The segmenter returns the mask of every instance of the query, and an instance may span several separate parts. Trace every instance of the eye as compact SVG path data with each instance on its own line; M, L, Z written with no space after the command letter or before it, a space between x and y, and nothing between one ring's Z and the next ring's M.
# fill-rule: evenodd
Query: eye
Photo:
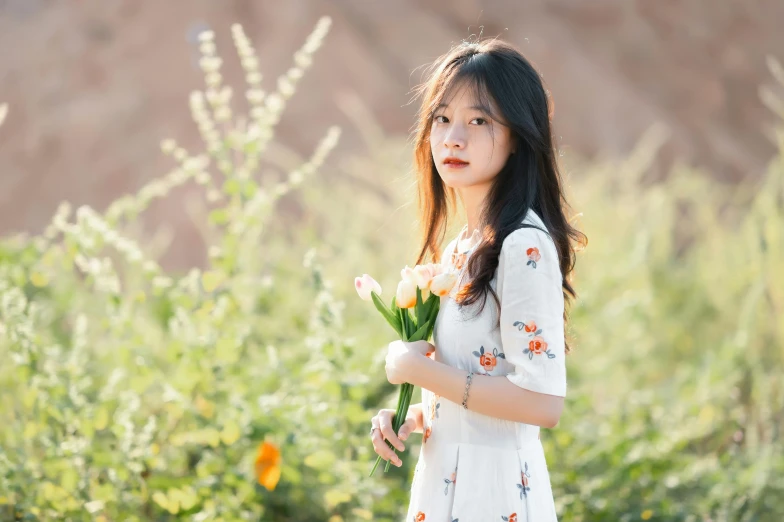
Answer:
M475 118L475 119L471 121L476 121L481 122L483 122L478 124L481 125L488 123L486 122L488 121L483 118Z
M435 116L433 121L437 123L446 123L438 120L440 119L438 118L442 118L447 119L443 116Z

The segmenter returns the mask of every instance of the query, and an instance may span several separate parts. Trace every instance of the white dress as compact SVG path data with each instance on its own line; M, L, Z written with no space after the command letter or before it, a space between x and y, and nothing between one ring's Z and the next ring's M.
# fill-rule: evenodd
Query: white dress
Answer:
M545 457L539 436L540 427L487 416L472 410L469 391L468 410L423 388L422 393L424 425L423 440L412 484L406 522L556 522L556 514ZM562 278L555 245L546 233L534 228L521 228L504 238L496 273L491 283L501 302L500 330L496 325L497 309L495 301L489 293L484 311L472 319L482 301L460 310L454 299L460 281L451 295L442 297L434 331L435 361L468 371L495 376L504 376L519 387L544 394L566 396ZM539 216L531 209L523 222L547 230ZM442 262L447 264L462 232L447 245ZM508 401L509 397L498 397L497 401Z

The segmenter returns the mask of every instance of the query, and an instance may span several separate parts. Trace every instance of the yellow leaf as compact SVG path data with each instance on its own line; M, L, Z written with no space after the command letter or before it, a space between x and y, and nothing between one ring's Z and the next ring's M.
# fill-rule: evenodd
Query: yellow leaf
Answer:
M200 414L206 418L212 418L214 414L215 407L214 403L211 402L200 395L195 398L195 405Z
M102 430L107 427L109 418L109 414L106 408L100 408L95 415L94 425L96 430Z
M153 455L158 455L160 452L160 445L156 443L152 443L150 446L150 450Z
M653 515L653 511L649 509L645 510L641 513L641 518L644 520L649 520Z
M213 447L217 447L220 443L220 434L217 429L211 428L207 428L209 429L204 430L203 434L208 444Z
M32 422L28 422L25 427L23 434L25 439L30 439L35 436L39 432L37 424Z
M212 292L226 279L223 273L215 271L209 271L202 274L202 278L201 278L203 287L206 292Z
M351 500L351 495L347 492L341 490L333 489L325 493L324 497L327 507L331 509L340 504Z
M323 469L329 467L334 463L335 459L334 454L326 450L319 450L312 454L305 457L304 462L307 466L315 468L319 468Z
M345 520L339 515L333 515L333 516L329 518L328 522L342 522Z
M163 493L157 490L152 496L153 501L159 505L159 506L168 511L169 502L167 496Z
M241 430L238 424L233 421L229 421L223 429L221 436L223 443L227 445L231 445L239 439L241 435Z
M44 274L40 272L33 272L30 276L30 280L33 285L40 288L48 285L49 281L48 277Z
M357 507L352 510L352 513L357 517L364 520L372 520L373 516L372 512L366 509L360 508Z

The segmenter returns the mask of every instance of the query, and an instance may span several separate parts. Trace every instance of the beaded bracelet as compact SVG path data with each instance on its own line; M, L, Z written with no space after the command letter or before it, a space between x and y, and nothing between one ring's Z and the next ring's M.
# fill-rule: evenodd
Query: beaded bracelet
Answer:
M469 390L472 381L472 377L474 372L470 371L469 372L467 376L466 383L466 385L462 405L466 410L467 408L467 402Z

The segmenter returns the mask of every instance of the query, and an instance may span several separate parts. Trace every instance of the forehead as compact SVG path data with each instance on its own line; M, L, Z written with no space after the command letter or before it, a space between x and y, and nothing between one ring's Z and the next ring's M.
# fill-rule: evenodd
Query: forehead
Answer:
M465 78L459 81L454 81L451 85L447 85L436 105L436 109L448 108L452 110L477 110L483 112L497 120L502 121L497 105L484 87L478 82Z

